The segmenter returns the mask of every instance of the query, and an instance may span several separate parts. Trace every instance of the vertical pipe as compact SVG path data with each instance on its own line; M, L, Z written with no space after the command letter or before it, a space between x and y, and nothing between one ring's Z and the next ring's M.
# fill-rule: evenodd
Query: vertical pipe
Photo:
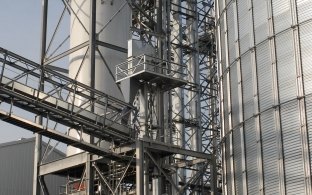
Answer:
M42 141L42 137L41 135L36 133L35 138L34 160L34 164L33 185L33 195L39 195L40 193L40 185L38 176L40 163L41 153ZM46 52L46 47L47 31L47 27L48 7L48 0L42 0L42 11L41 32L41 46L40 61L40 65L43 65L44 63L45 56ZM39 90L44 90L43 87L43 79L44 74L42 71L41 74L40 86ZM37 124L42 124L42 117L37 115L36 120Z
M137 140L136 143L136 194L139 195L144 195L144 160L143 143L142 141Z

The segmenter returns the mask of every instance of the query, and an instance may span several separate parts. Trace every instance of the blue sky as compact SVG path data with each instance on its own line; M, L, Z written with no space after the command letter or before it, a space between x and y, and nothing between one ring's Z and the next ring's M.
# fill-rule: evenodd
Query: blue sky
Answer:
M39 58L40 54L40 45L41 11L41 0L0 0L0 47L10 50L18 54L37 62ZM0 120L0 143L16 140L22 137L26 138L34 136L31 132L14 126L4 122Z
M0 47L7 49L22 56L37 62L39 61L40 51L41 23L41 0L0 0ZM34 136L33 133L10 124L0 121L0 143L16 140L23 137L26 138ZM53 9L53 12L50 9L50 13L61 11L61 9L57 10L55 8L55 0L51 1L49 7ZM59 3L60 1L56 1Z

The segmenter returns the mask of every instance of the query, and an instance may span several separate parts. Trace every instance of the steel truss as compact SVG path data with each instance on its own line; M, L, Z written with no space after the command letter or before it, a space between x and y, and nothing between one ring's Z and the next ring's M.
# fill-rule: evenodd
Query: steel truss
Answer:
M1 119L37 133L34 181L34 195L42 193L49 194L44 182L44 176L48 174L61 174L68 178L63 194L77 194L81 193L92 194L150 194L218 194L218 152L217 148L219 132L218 111L218 86L215 59L213 1L171 1L159 0L155 1L127 0L124 5L132 8L132 38L139 40L153 47L155 51L155 56L134 56L133 60L117 66L115 82L121 82L126 79L134 80L139 86L133 106L94 89L92 81L89 86L78 82L55 71L66 73L66 69L54 65L65 61L68 55L84 48L85 56L81 61L81 66L86 63L94 64L95 55L103 56L98 48L103 47L126 53L127 49L96 40L101 30L96 33L94 17L90 17L90 26L84 26L85 31L89 34L89 40L72 48L65 48L70 36L62 36L62 40L55 40L66 16L74 13L68 0L60 0L64 7L48 43L47 39L48 23L48 0L43 0L41 63L38 64L0 48L1 75L0 82L0 100L9 105L7 111L0 111ZM44 160L56 146L47 147L46 151L40 151L41 135L87 151L53 162L45 162ZM93 137L93 142L75 139L64 132L64 127L75 129L80 133L87 133ZM32 113L32 117L18 116L12 114L16 107ZM95 16L97 0L91 0L91 16ZM84 103L77 107L74 102L80 98ZM103 139L110 145L104 148L100 146ZM39 124L33 122L35 115L40 116ZM79 17L75 16L82 26ZM97 108L97 113L91 112Z
M144 103L148 109L144 115L149 116L142 122L149 133L153 131L152 124L155 117L165 122L156 122L157 126L162 125L163 131L161 135L165 138L162 141L195 151L205 152L211 154L213 159L208 165L196 163L191 166L191 170L177 168L177 172L171 176L175 178L175 184L182 186L192 180L194 185L187 189L185 193L218 193L217 181L220 181L219 150L218 146L219 138L218 83L217 74L217 68L215 60L214 17L214 2L210 0L202 1L142 1L134 1L128 2L131 6L133 11L132 26L133 37L150 45L155 49L156 56L170 62L170 66L171 71L176 72L175 77L187 81L185 85L172 89L164 94L162 98L170 101L161 108L155 105L156 98L160 96L157 91L145 90L151 88L150 86L142 87L142 94L138 94L138 100ZM166 163L179 164L197 160L192 158L186 158L177 154L168 159ZM197 171L203 167L206 168L204 176L199 177L196 183L193 179L202 171ZM168 115L159 116L157 110L166 110L166 108L170 111ZM152 139L158 139L150 134L146 135ZM171 193L178 192L173 186ZM148 83L148 80L140 79ZM181 71L185 66L185 70ZM158 101L156 105L160 105Z

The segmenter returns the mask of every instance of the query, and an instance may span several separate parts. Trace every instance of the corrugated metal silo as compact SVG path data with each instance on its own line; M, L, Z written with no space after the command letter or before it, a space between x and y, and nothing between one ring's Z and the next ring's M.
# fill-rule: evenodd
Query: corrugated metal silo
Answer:
M227 194L311 194L312 132L312 1L308 0L218 0L216 4L218 38L222 120L222 138L223 178L223 191Z

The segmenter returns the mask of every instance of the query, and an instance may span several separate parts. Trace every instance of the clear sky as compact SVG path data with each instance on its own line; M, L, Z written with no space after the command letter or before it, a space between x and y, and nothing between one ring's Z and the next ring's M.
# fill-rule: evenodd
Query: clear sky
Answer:
M0 46L11 51L36 62L39 62L40 54L41 25L42 0L0 0ZM7 123L0 120L0 143L17 140L16 139L33 137L35 135L31 132ZM55 27L59 17L63 9L63 5L61 0L49 0L49 19L52 18L49 22L50 25ZM52 34L49 29L48 36Z
M40 54L40 44L41 4L41 0L0 0L0 47L10 50L18 54L37 62L39 58ZM23 137L26 138L34 136L33 133L2 121L0 121L0 143L16 140Z

